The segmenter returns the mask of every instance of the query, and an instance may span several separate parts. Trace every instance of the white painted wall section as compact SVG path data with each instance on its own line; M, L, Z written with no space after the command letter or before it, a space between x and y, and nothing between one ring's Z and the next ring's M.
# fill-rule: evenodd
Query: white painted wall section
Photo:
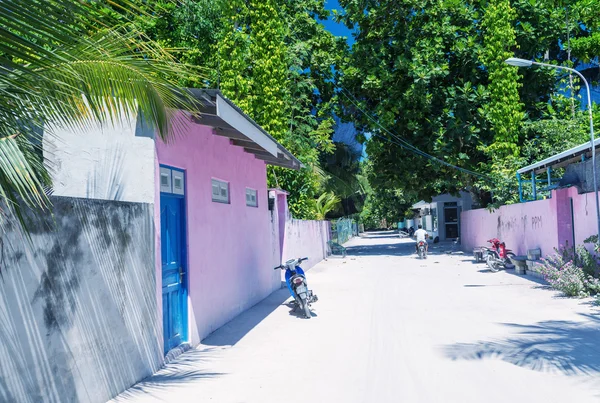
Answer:
M75 128L51 128L44 133L43 147L45 159L53 181L53 195L107 200L154 203L155 159L153 131L136 126L136 120L123 118L110 124L103 125L92 123Z

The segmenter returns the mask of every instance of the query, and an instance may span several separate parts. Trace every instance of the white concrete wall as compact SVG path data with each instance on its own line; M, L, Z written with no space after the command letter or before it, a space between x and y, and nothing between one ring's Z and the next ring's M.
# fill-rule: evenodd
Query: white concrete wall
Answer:
M0 241L0 402L39 403L68 403L72 402L103 403L158 369L163 361L160 333L156 320L157 302L155 296L153 225L153 206L147 204L52 197L53 215L33 220L30 225L31 243L23 234L19 226L12 221L7 222Z
M152 130L136 125L136 120L121 119L113 124L100 125L93 123L76 128L51 128L45 131L43 143L44 154L53 182L53 195L60 196L135 202L154 203L154 190L155 182L154 168L155 148Z
M303 269L309 269L327 257L328 249L327 243L330 239L331 225L330 221L321 221L299 220L289 218L285 224L285 234L283 244L282 263L289 259L303 257L307 257L310 259L302 264Z

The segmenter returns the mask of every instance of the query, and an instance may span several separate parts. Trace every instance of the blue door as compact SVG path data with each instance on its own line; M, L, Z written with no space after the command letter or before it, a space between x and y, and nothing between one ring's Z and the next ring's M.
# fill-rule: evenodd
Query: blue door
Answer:
M161 193L160 201L161 217L161 244L162 278L163 322L164 347L165 353L187 340L187 281L185 255L186 246L184 226L184 201L183 197Z

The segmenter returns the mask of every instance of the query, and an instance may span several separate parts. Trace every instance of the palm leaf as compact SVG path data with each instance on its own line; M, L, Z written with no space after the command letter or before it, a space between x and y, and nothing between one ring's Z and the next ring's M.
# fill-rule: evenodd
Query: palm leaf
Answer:
M341 199L332 192L327 193L323 193L316 201L316 218L319 220L324 220L326 216L330 211L334 210L339 203Z
M2 0L0 7L0 206L17 213L21 205L31 208L48 208L49 202L46 192L49 178L42 156L40 132L51 135L53 127L84 127L92 122L111 123L123 118L135 118L139 113L153 124L161 138L166 140L185 122L173 118L176 109L197 110L195 102L191 95L177 87L176 82L201 75L194 67L179 64L168 50L145 37L128 20L141 11L131 1L109 1L116 9L132 11L121 13L118 17L91 3L74 0Z

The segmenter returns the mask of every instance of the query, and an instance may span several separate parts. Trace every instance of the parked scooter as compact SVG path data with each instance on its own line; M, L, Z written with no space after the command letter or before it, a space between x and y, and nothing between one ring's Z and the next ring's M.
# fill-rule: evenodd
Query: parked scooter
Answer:
M514 265L510 259L516 255L510 249L506 249L505 243L496 238L494 238L487 241L493 245L489 248L487 248L485 257L487 265L492 272L498 272L501 268L510 269L514 268Z
M422 241L420 241L417 248L418 250L418 255L420 259L426 259L427 257L427 249L426 242Z
M308 289L305 273L300 266L300 263L308 259L307 257L304 258L290 259L283 264L274 268L274 270L280 269L285 270L285 277L288 288L295 302L294 310L301 308L304 313L306 318L311 318L310 305L318 300L318 298L312 291Z

